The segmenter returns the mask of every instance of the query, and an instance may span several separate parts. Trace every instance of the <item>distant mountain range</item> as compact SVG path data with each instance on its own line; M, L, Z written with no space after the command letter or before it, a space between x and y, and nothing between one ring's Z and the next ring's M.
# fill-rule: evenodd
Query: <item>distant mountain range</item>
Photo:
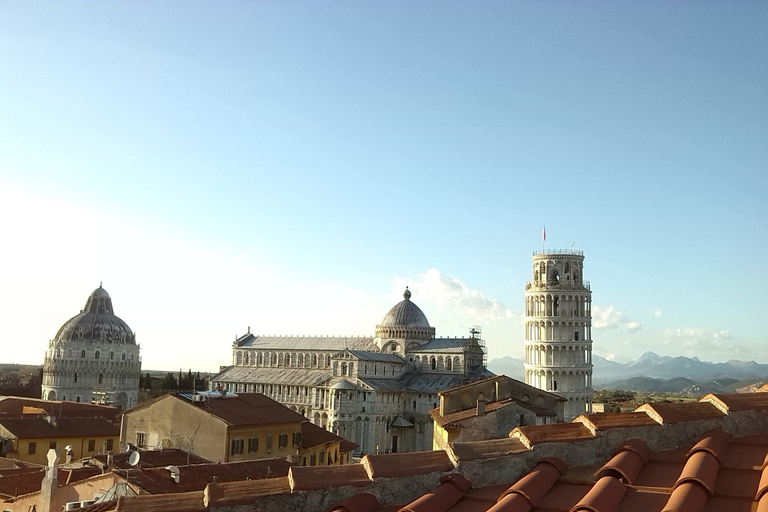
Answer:
M698 385L702 392L720 392L742 381L749 380L768 380L768 364L762 364L751 361L730 360L724 363L715 363L702 361L697 358L662 356L649 351L636 360L626 363L611 361L597 355L593 355L593 387L598 388L621 389L641 391L676 391ZM488 369L497 374L503 374L522 381L524 377L523 358L505 357L491 360L488 364Z

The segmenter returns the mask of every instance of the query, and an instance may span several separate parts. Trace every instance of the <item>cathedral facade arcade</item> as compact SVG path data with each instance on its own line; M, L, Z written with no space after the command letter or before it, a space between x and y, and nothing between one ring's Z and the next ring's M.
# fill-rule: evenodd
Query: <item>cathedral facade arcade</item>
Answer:
M358 453L379 453L432 449L432 423L429 411L439 406L438 391L493 375L484 367L484 347L479 337L437 338L425 315L411 300L411 292L406 288L403 300L394 306L375 329L374 337L276 336L257 336L248 332L233 343L232 364L210 380L212 387L235 392L260 392L302 414L314 423L356 443Z
M84 309L77 315L65 322L48 345L43 366L42 399L96 403L126 408L136 405L141 371L140 346L136 344L135 335L124 321L115 316L109 294L100 286L88 298Z

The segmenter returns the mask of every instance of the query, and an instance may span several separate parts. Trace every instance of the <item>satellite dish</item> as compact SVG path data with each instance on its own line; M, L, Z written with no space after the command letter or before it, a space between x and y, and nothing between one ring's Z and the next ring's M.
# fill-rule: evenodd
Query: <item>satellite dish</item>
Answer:
M70 445L66 445L65 447L65 451L70 452L72 451L72 446Z
M129 457L129 464L134 467L137 466L140 460L140 453L137 451L132 451Z
M180 475L180 471L178 467L176 466L167 466L166 469L171 473L171 477L177 484L179 481Z
M133 450L135 448L130 444L132 443L125 443L127 444L123 444L121 448L121 452L126 453L127 453Z

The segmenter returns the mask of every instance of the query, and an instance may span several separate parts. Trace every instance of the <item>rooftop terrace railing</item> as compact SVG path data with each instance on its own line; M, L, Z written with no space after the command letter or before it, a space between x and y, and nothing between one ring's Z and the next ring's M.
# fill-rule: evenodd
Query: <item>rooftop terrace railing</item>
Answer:
M570 255L583 256L583 251L571 249L548 249L550 250L536 251L533 252L533 256L546 255Z

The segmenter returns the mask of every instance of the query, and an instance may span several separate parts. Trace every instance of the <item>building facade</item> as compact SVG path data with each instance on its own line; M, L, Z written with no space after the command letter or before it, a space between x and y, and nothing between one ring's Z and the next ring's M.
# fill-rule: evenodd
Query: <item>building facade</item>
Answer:
M258 336L248 332L233 343L232 365L211 379L211 387L237 392L260 392L286 405L318 425L357 444L358 453L377 453L422 450L430 450L432 446L432 423L429 411L438 406L438 391L493 375L485 368L483 341L474 334L466 338L437 338L425 315L411 300L411 292L406 288L403 300L391 309L376 328L374 337Z
M591 412L592 384L591 293L590 282L583 280L583 252L571 250L549 250L533 253L532 280L525 284L525 382L540 389L554 393L568 400L565 406L565 420L569 421L581 414Z
M136 344L135 335L124 321L115 315L109 294L100 285L88 298L84 309L77 315L65 322L48 345L43 366L42 399L95 403L125 408L136 405L141 371L140 346Z

